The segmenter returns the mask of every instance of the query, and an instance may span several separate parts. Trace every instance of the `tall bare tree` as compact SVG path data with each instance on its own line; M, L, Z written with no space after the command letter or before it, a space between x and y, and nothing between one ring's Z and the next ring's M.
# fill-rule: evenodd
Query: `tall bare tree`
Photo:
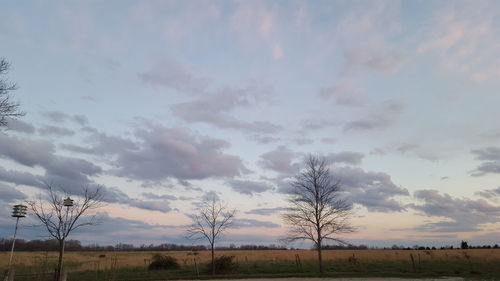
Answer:
M91 210L101 207L103 198L102 189L99 185L96 189L92 189L87 186L82 189L82 193L77 200L71 200L66 192L62 189L58 189L51 184L46 184L48 197L45 201L40 194L38 200L27 202L30 208L42 224L47 230L49 234L59 242L59 252L57 272L58 280L62 279L62 270L65 242L66 239L72 231L81 227L95 225L99 223L96 215L93 215L84 217L85 214Z
M297 175L292 183L292 190L288 200L290 205L282 216L285 223L290 226L289 231L286 237L282 239L285 242L292 242L300 240L309 240L313 242L317 250L319 271L323 274L322 249L325 241L333 241L341 243L346 243L337 235L353 232L354 228L350 225L351 208L349 204L341 198L340 181L334 179L331 174L328 167L328 163L325 158L317 156L309 156L305 163L306 167Z
M2 79L2 75L7 74L10 67L10 63L5 60L4 58L0 58L0 127L4 127L7 126L7 122L8 118L12 118L19 117L25 115L25 113L19 110L19 103L13 101L9 93L17 88L15 84L9 83L6 79Z
M209 201L204 202L198 213L192 216L193 223L187 230L187 238L193 240L205 239L209 242L211 251L211 256L212 274L215 274L215 242L219 237L231 224L234 218L236 210L234 209L228 209L227 205L226 205L214 196Z

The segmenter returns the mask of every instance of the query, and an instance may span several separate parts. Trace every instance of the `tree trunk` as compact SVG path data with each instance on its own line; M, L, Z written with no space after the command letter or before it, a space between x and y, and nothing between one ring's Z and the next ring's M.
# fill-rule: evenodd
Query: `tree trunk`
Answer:
M323 270L322 255L322 247L320 243L318 243L317 248L318 258L318 262L319 270L320 274L323 274Z
M63 258L64 252L65 243L64 239L63 239L59 241L59 252L58 265L56 273L57 275L56 279L57 281L61 281L62 273Z
M212 268L212 275L215 275L215 262L214 249L214 245L212 242L211 247L211 252Z

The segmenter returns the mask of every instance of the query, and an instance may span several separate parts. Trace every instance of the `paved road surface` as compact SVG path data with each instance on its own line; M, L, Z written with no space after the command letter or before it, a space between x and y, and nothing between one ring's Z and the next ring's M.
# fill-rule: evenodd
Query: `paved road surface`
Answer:
M429 278L425 279L391 278L276 278L268 279L264 278L260 279L223 279L219 280L215 279L210 281L464 281L465 279L457 277L448 277L446 278Z

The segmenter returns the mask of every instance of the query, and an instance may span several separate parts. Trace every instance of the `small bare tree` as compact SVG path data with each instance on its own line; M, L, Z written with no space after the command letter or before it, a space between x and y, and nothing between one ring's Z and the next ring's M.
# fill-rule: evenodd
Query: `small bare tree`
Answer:
M38 219L47 230L49 234L59 242L59 252L57 272L58 280L60 281L62 276L62 269L65 241L71 232L81 227L95 225L99 223L95 215L83 218L84 214L93 209L99 208L102 204L103 195L101 186L91 190L88 186L83 188L82 193L79 200L71 200L66 192L61 189L57 189L51 184L46 184L48 198L45 202L40 194L38 200L28 202L30 208Z
M8 71L10 67L10 63L7 62L4 58L0 58L0 127L4 127L7 126L7 122L8 118L12 118L19 117L26 114L23 112L19 111L19 103L12 101L11 97L9 93L17 88L15 84L11 84L6 80L1 78L1 75L5 75Z
M341 193L339 180L334 180L330 173L326 159L318 156L310 156L306 161L306 167L297 175L292 183L292 190L288 201L290 206L282 216L285 223L290 226L288 234L282 240L287 243L302 240L309 240L313 242L318 254L318 264L320 273L323 273L322 253L322 249L324 241L335 241L341 243L346 243L336 235L353 232L354 230L349 221L351 214L351 209L349 204L344 200L340 198Z
M227 206L224 204L214 196L208 201L203 203L203 205L199 210L199 212L191 217L193 221L192 225L187 230L187 238L191 240L196 240L205 239L209 242L211 251L211 256L212 274L215 274L215 254L214 247L216 241L219 237L232 223L236 210L234 209L228 210Z

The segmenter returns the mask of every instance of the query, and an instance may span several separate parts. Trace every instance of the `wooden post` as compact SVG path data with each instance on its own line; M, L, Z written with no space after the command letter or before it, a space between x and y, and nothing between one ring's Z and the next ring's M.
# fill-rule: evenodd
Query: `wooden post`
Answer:
M417 271L414 258L413 255L414 254L410 254L411 259L414 272L418 272Z
M300 257L297 253L295 256L296 260L296 264L299 270L302 271L302 266Z
M421 258L419 253L418 255L418 270L420 273L421 269Z
M194 263L197 277L199 277L199 272L196 260L196 258L192 259L194 260Z

